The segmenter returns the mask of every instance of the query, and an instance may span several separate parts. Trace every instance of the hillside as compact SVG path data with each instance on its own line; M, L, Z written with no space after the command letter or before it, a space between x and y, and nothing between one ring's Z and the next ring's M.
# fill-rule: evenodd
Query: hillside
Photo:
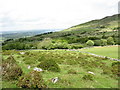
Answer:
M118 69L119 64L120 66L120 61L118 57L118 48L120 43L118 40L119 36L118 35L118 31L119 27L117 25L117 15L113 15L99 20L95 20L78 25L69 28L62 31L56 32L48 32L29 37L22 38L22 37L18 39L8 39L2 43L2 49L3 49L1 53L2 55L2 80L0 83L2 84L2 88L24 88L22 89L29 88L35 88L33 89L42 88L77 88L103 88L117 89L119 88L118 83L120 72Z
M13 40L6 40L3 44L3 49L34 49L32 48L41 49L74 49L81 48L89 46L103 46L108 45L119 44L118 39L118 28L119 30L118 23L118 15L112 15L114 16L109 16L98 20L94 20L81 24L77 25L59 32L50 32L42 34L41 34L34 36L25 38L21 38ZM86 42L89 41L88 43Z
M61 50L21 50L23 51L15 50L6 50L8 51L3 51L3 58L2 65L4 69L2 70L5 71L1 74L3 75L2 80L3 80L2 83L3 88L47 88L45 87L50 88L110 88L113 90L113 88L118 88L118 82L120 74L120 72L118 70L118 66L120 63L120 62L116 61L113 61L106 58L97 57L82 53L77 51ZM58 77L58 79L55 83L51 80L54 78L55 78ZM43 71L36 71L35 68L42 68ZM42 79L42 82L39 81Z
M81 24L74 26L68 29L64 30L65 31L79 30L97 30L110 31L114 29L117 29L118 25L118 15L114 15L112 16L108 16L104 18L96 20L94 20Z

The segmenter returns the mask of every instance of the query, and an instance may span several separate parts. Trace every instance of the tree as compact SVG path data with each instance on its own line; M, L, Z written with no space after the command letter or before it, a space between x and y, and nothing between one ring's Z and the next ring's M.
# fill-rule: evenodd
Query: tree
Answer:
M101 46L102 41L100 40L94 40L94 45L97 46Z
M107 40L105 39L101 39L101 44L102 46L106 46L107 44Z
M107 44L110 45L114 45L115 43L113 37L108 37L107 40Z
M85 43L89 46L93 46L94 45L94 41L90 40L89 40Z

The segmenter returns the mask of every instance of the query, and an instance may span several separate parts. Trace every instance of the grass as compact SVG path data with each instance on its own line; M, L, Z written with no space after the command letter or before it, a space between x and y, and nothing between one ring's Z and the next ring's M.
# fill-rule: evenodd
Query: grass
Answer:
M93 53L99 55L105 56L118 59L118 46L106 46L104 47L96 47L83 49L79 50L82 51Z
M99 68L100 65L111 67L111 64L116 61L112 61L110 60L94 57L89 55L85 55L79 52L72 51L58 50L37 50L19 51L15 51L10 50L10 51L3 52L3 58L5 58L9 56L10 55L5 55L5 53L9 54L8 53L13 55L18 64L22 69L24 73L25 74L26 74L33 70L33 68L37 66L38 65L40 61L37 60L41 57L44 57L43 60L48 59L52 59L56 61L59 66L61 70L61 72L56 72L46 71L42 73L43 78L45 82L49 88L117 88L118 86L118 80L113 77L109 76L109 74L102 74L103 70L100 66ZM16 85L17 81L3 81L2 84L3 84L3 88L18 88ZM94 77L94 80L93 81L87 80L82 79L83 76L89 73L87 72L89 71L93 72L96 74L92 77ZM27 69L28 64L25 63L24 58L29 56L30 57L32 57L32 60L35 60L35 64L33 63L31 64L31 68L29 69ZM59 77L59 79L57 83L53 83L52 84L51 79L55 77ZM27 55L20 55L19 52L28 52L31 54ZM68 71L71 70L71 69L76 71L76 74L69 74Z

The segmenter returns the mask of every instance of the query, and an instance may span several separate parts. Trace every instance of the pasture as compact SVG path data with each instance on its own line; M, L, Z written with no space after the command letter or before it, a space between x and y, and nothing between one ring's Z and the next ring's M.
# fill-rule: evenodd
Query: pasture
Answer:
M107 46L101 47L97 46L99 47L93 47L84 49L80 49L80 51L88 52L99 55L104 56L105 56L118 59L118 50L119 46Z
M4 61L10 56L11 56L16 60L16 64L21 68L23 72L22 76L14 80L6 80L6 79L2 81L3 87L4 88L21 88L18 85L20 79L19 78L22 77L27 77L23 75L29 74L29 72L33 71L34 68L40 66L42 62L44 66L44 61L51 61L51 62L47 64L50 65L52 61L53 62L51 66L47 69L42 68L44 72L40 72L43 78L44 82L47 86L49 88L118 88L118 80L117 71L115 73L112 69L117 70L117 68L112 66L113 63L117 63L117 61L112 61L108 59L97 57L92 56L90 55L86 55L79 52L62 50L27 50L19 51L14 50L10 50L2 52ZM55 83L52 82L51 79L57 77L58 77L58 81ZM28 82L27 84L23 83L22 84L28 85ZM92 74L88 72L92 72L94 74ZM28 66L30 66L29 70L28 67ZM51 67L53 66L56 66L52 68ZM29 81L28 79L27 81ZM32 86L31 88L33 88ZM61 70L58 70L59 69Z

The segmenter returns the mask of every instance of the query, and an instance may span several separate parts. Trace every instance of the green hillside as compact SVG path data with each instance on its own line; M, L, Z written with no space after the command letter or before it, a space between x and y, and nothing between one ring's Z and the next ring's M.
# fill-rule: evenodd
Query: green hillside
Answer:
M93 20L79 25L74 26L70 28L66 29L62 31L56 32L50 32L42 34L41 34L34 36L25 38L21 38L13 40L13 39L6 40L3 44L3 50L10 49L74 49L86 47L91 46L101 46L110 45L119 44L120 42L118 40L118 28L119 30L118 23L118 15L112 15L114 16L109 16L102 19L97 20Z
M119 38L118 33L118 29L119 29L117 15L113 15L99 20L95 20L78 25L72 27L58 32L50 32L29 37L16 39L9 39L3 42L2 45L2 65L1 63L2 71L2 80L0 83L2 83L2 88L26 88L30 89L31 88L35 89L40 88L75 88L109 88L112 90L115 88L117 89L119 88L118 83L120 72L118 69L120 62L117 53L118 55L118 47L120 43L118 39Z
M118 66L120 63L120 62L116 61L113 61L106 58L102 58L84 54L79 52L74 51L60 50L25 50L21 51L15 50L8 50L1 53L3 54L3 58L2 65L4 69L3 70L4 72L2 73L3 77L2 76L3 80L2 82L3 88L50 88L112 88L118 88L118 84L119 76L120 74L118 70ZM54 77L58 77L58 81L54 83L52 82L52 78L56 78ZM36 71L33 69L37 67L38 68L42 68L43 71ZM42 78L42 82L40 81ZM27 67L30 66L30 68Z
M97 30L110 31L116 29L117 29L118 25L118 15L112 15L114 16L109 16L102 19L94 20L81 24L74 26L68 29L64 30L65 31L79 30Z

